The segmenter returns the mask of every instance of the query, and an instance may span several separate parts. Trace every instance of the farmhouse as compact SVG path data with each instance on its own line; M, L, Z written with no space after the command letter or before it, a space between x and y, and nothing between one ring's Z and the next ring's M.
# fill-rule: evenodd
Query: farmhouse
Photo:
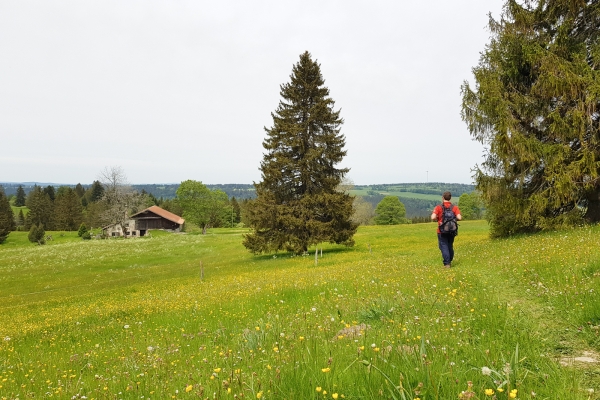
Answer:
M185 221L183 218L161 208L157 206L152 206L129 217L127 223L127 236L132 237L141 236L145 236L149 230L163 230L175 232L180 232ZM103 228L103 233L110 237L123 236L123 230L121 226L117 224L108 226Z

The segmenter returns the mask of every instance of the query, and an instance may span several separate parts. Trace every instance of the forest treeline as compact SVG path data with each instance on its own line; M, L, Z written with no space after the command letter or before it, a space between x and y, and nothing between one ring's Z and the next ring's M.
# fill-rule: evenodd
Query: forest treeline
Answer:
M162 199L166 200L175 198L177 190L181 184L132 184L131 187L138 192L145 192L150 194L158 199ZM209 189L214 190L218 189L226 193L230 198L235 197L238 199L255 198L255 190L253 184L205 184ZM27 195L36 186L46 187L51 186L55 187L66 186L74 188L80 185L85 191L92 186L89 184L80 184L75 185L71 184L41 183L25 182L27 183L1 183L7 196L15 195L20 185Z

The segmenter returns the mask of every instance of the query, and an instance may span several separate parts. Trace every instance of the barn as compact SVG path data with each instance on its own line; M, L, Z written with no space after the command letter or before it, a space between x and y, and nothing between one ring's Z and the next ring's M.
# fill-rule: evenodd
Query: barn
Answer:
M149 230L163 230L175 232L180 232L185 221L183 218L172 213L157 206L151 206L129 217L127 224L127 236L145 236ZM112 225L103 228L104 234L108 236L123 236L123 229L118 225Z

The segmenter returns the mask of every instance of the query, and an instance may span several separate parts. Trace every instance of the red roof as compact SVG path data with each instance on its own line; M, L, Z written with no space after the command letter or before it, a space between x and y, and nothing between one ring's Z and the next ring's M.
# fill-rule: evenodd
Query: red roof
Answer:
M135 214L130 217L131 218L132 218L147 211L149 211L166 219L175 223L182 225L184 224L185 220L179 216L176 215L172 213L157 206L152 206Z

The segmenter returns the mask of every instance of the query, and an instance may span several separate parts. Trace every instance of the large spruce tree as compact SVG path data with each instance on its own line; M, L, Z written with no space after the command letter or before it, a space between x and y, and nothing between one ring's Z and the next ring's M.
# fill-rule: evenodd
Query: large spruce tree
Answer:
M508 0L500 19L490 21L491 39L474 70L475 88L465 82L462 89L463 98L462 115L473 137L487 147L486 159L476 171L476 184L486 205L493 236L503 236L516 232L528 232L576 223L584 219L593 222L600 222L600 77L598 71L600 64L600 3L596 1L542 0L520 1Z
M344 149L345 139L339 130L343 122L338 111L334 110L334 102L329 96L329 90L325 87L319 64L311 59L310 53L304 52L293 69L290 82L281 86L280 94L282 98L276 111L272 114L273 126L265 129L268 137L262 142L266 152L261 163L262 181L255 185L257 198L246 206L246 218L254 232L245 236L244 245L254 253L285 250L301 253L306 252L309 246L324 242L352 245L357 225L350 220L352 213L352 197L345 193L335 190L349 169L336 167L347 153Z

